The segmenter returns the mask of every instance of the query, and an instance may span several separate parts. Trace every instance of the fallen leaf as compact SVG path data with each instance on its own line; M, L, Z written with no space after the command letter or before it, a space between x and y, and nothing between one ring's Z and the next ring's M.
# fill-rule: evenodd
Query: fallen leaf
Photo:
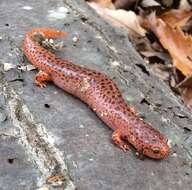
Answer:
M182 81L178 84L177 84L176 88L190 87L192 87L192 76L188 76L190 77L187 77Z
M182 98L184 102L191 111L192 111L192 87L185 87L187 88L179 88L179 92L181 93ZM191 85L192 86L192 82Z
M161 80L168 81L169 79L169 77L170 73L168 69L165 69L167 68L163 65L158 63L155 63L152 65L151 66L155 75L159 77Z
M145 36L146 30L141 27L139 21L138 16L132 11L127 11L119 9L117 10L112 10L105 8L103 8L94 3L89 3L89 4L92 8L96 10L97 13L109 21L114 25L120 27L121 27L128 30L128 33L131 35L136 35Z
M165 13L159 16L159 18L160 18L165 22L171 26L172 28L177 27L181 27L185 25L188 20L189 20L192 15L192 11L180 10L174 10L173 8L173 10L165 12Z
M141 51L140 53L146 57L150 58L151 57L156 57L160 59L165 62L167 62L167 61L169 58L167 54L168 53L163 52L149 51Z
M189 10L190 12L191 9L190 0L181 0L180 3L179 9L182 10Z
M172 58L173 62L173 63L178 70L179 70L186 76L192 75L192 37L189 35L184 33L179 27L173 28L168 24L161 19L156 17L154 13L149 16L148 21L151 29L156 35L159 39L163 47L168 50L168 51Z
M142 6L145 7L159 6L161 5L156 1L154 0L143 0L141 3Z
M161 6L168 8L173 8L178 6L180 1L175 0L177 1L173 0L160 0Z
M139 36L135 36L132 38L130 38L131 41L134 45L137 51L141 52L142 51L153 51L153 49L151 45L151 43L147 37L145 36L143 37Z
M114 3L115 7L118 9L123 9L127 10L131 8L131 6L135 6L133 5L135 4L139 1L137 0L115 0Z

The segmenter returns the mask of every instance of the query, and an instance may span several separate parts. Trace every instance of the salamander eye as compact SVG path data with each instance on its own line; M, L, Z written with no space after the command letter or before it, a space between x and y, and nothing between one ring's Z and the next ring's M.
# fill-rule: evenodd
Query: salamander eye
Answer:
M158 153L160 152L160 148L158 147L154 147L153 146L152 151L157 154Z

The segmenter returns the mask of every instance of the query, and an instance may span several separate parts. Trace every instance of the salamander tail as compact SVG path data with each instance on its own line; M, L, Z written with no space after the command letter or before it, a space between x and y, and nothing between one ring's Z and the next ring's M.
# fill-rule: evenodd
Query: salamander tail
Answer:
M33 29L26 34L30 37L35 36L33 35L40 33L38 34L42 34L44 38L49 38L47 39L54 38L58 38L66 36L68 34L65 32L61 31L50 28L35 28Z

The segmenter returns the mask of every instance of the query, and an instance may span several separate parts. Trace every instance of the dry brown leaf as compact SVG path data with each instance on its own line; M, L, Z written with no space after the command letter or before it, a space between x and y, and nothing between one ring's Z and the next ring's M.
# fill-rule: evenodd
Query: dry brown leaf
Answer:
M156 57L160 59L165 62L168 62L169 58L168 54L165 52L151 51L140 51L141 55L142 55L148 58L152 57Z
M98 6L98 4L93 3L89 3L90 6L95 9L97 13L109 21L116 26L121 27L122 27L128 30L128 33L132 35L136 34L141 36L145 36L146 31L140 26L139 20L137 15L132 11L127 11L119 9L117 10L112 10Z
M154 0L143 0L141 3L142 6L145 7L159 6L161 5L156 1Z
M151 14L148 19L149 24L151 29L156 35L159 39L164 48L167 49L171 56L173 60L173 63L178 70L179 70L186 76L192 75L192 37L188 35L183 33L183 32L180 28L176 27L177 28L173 28L168 24L163 21L163 20L156 17L155 14Z
M161 19L168 24L173 28L177 27L180 28L178 27L183 27L192 16L192 11L183 10L179 10L173 9L164 13L157 17ZM139 17L141 26L147 30L151 29L150 28L149 24L148 19L145 18L147 17Z
M184 102L191 111L192 111L192 88L187 88L189 87L185 88L180 88L179 90L181 94L182 98Z
M127 10L131 8L131 6L132 6L138 2L138 0L115 0L114 3L115 7L118 9L123 9Z
M180 10L173 10L166 12L158 17L161 18L161 19L172 27L174 28L175 27L180 27L184 26L189 19L192 15L192 11Z
M170 74L169 70L166 70L164 65L157 63L156 63L152 65L151 66L155 75L159 77L161 80L168 81L169 80L169 76Z
M181 0L180 2L179 9L182 10L189 10L190 12L191 9L190 0Z
M187 77L182 81L178 84L177 84L175 88L179 90L177 91L179 91L184 102L187 106L192 112L192 75L188 77Z

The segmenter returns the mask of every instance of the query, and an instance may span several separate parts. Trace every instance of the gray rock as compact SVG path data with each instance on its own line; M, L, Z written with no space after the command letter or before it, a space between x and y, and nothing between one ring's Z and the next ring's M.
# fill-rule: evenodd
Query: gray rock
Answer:
M39 174L40 174L33 164L32 163L28 161L27 156L22 146L18 144L17 139L13 137L6 136L2 136L4 135L0 134L0 182L1 186L0 189L3 190L16 189L23 190L27 190L36 189L37 187L37 179Z
M4 113L0 110L0 123L4 122L7 118L6 114Z

